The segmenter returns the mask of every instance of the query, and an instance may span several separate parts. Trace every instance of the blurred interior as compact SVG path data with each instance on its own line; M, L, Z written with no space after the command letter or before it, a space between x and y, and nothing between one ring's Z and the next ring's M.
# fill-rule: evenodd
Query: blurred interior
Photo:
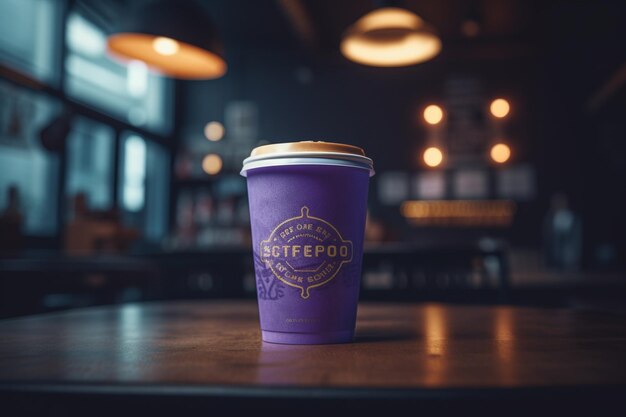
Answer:
M495 0L408 0L396 2L309 0L200 0L195 2L212 20L188 22L180 36L192 38L209 27L223 49L211 57L214 72L186 74L189 65L162 58L178 53L178 44L161 40L161 60L168 62L171 78L139 59L123 60L107 51L107 38L120 31L120 22L150 16L166 27L175 14L142 15L148 0L1 0L0 13L0 318L102 304L171 299L255 298L256 287L250 243L246 182L239 174L243 160L255 146L276 142L323 140L361 146L374 161L376 172L370 186L361 300L434 301L626 310L626 22L623 4L613 0L553 1ZM391 5L420 16L440 43L440 51L416 64L375 66L348 59L341 46L363 15Z

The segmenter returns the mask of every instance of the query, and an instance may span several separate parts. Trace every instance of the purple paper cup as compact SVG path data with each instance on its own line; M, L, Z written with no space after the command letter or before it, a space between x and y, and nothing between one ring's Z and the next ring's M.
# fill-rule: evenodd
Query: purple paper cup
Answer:
M319 142L295 142L262 146L253 150L251 156L245 160L242 175L247 176L254 260L262 339L267 342L289 344L317 344L350 342L353 338L359 292L369 177L374 174L372 161L365 156L362 149L348 145Z

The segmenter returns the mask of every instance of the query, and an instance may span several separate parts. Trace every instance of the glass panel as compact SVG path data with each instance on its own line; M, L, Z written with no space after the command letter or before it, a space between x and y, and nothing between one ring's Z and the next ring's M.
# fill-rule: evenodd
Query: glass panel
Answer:
M149 71L146 65L140 61L135 61L125 64L112 60L106 53L106 37L103 31L75 11L68 16L66 37L67 55L65 63L66 75L66 88L69 95L103 110L136 126L163 133L171 131L171 100L173 85L172 81Z
M122 193L122 206L126 211L133 212L140 212L144 209L145 203L145 190L146 186L145 182L146 174L146 142L140 137L136 135L129 135L124 142L124 155Z
M123 135L121 146L120 177L118 195L125 225L138 229L145 239L151 241L158 241L165 237L167 230L169 183L169 152L158 144L144 140L141 136L134 133L127 133Z
M111 208L113 193L112 189L113 185L114 145L115 133L113 129L109 127L81 117L73 123L72 130L68 138L67 152L66 194L70 198L79 193L85 194L90 208L94 210L105 210Z
M146 190L146 214L145 235L148 240L155 241L166 237L168 230L168 216L170 169L170 154L163 147L154 143L148 143L147 151Z
M0 5L0 59L2 63L15 69L29 74L42 81L51 82L58 80L57 67L59 52L61 9L63 2L54 0L1 0Z
M14 187L19 192L18 207L23 217L23 230L28 235L53 235L57 229L57 201L59 159L57 155L46 150L39 139L39 131L59 114L60 108L59 104L41 96L14 87L4 82L0 82L0 212L7 207L9 190Z

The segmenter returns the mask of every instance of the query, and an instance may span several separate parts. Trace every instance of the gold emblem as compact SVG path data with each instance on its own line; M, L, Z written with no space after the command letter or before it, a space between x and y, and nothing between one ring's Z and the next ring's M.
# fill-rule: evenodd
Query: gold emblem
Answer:
M275 227L268 238L260 243L260 250L261 258L277 279L290 286L300 289L302 299L309 299L311 288L318 288L330 282L339 272L343 265L352 261L353 251L352 241L343 239L339 231L330 223L320 218L309 215L309 207L303 206L300 215L287 219Z

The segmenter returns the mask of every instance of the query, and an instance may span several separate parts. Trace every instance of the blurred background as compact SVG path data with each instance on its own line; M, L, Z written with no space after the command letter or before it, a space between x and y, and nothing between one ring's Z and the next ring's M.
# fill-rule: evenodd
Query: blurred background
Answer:
M243 160L255 146L276 142L322 139L361 146L374 161L377 173L370 186L361 300L491 303L626 310L626 8L621 1L426 0L386 1L349 0L171 1L115 0L0 0L0 316L5 317L101 304L184 298L254 298L256 289L251 252L245 179L238 174Z

